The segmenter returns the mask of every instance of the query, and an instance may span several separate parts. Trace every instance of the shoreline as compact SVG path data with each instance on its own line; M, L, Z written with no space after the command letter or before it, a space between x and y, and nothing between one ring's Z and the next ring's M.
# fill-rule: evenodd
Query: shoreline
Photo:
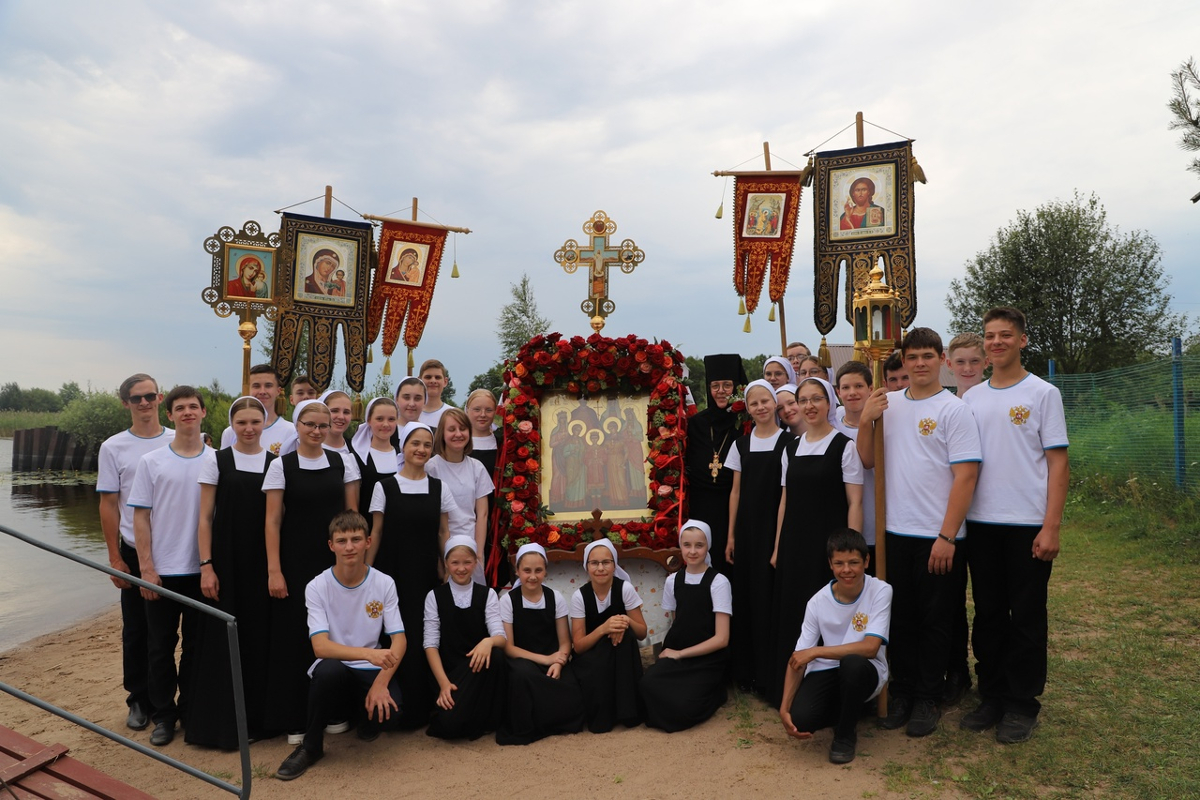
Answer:
M322 798L347 791L364 797L379 793L379 779L394 781L402 796L448 795L466 797L495 793L497 784L528 797L578 796L687 798L725 794L777 796L798 785L823 786L826 797L905 797L886 790L885 763L915 760L934 743L876 729L868 718L859 723L859 757L849 766L832 765L826 760L831 731L821 731L808 743L787 738L775 712L756 699L737 700L732 697L706 724L671 735L642 726L599 735L588 733L551 737L525 747L499 747L490 736L471 742L445 742L417 733L386 733L373 743L363 743L352 733L326 737L326 757L298 780L286 783L269 777L291 750L283 736L251 745L254 798ZM121 687L120 612L115 604L79 622L42 635L0 653L0 670L5 682L146 745L151 729L135 733L125 728L124 692ZM0 722L44 744L63 743L74 757L155 797L183 800L224 797L228 794L6 694L0 693ZM186 745L181 732L162 752L231 782L240 777L239 754ZM950 786L941 796L959 797Z

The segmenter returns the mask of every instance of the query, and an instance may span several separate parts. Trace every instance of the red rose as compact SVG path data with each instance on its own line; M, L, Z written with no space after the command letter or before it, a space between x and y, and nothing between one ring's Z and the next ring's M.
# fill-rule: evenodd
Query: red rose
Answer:
M564 532L561 535L558 543L561 548L568 550L574 549L578 543L578 536Z
M529 448L522 446L517 449L516 454L519 458L524 459L529 458L530 454Z
M648 357L646 351L639 350L634 354L634 358L636 362L641 363L646 362Z
M598 382L594 380L590 380L587 384L587 390L591 393L599 392L600 386Z
M527 480L524 476L520 475L515 475L512 479L512 486L517 489L519 489L525 486L527 482Z
M578 394L580 390L579 384L575 381L568 381L566 388L568 392L574 394Z
M673 471L667 473L663 478L663 482L670 485L676 485L679 481L679 475ZM514 482L516 479L514 477Z
M624 373L628 372L633 362L629 356L622 356L616 360L615 366L617 372Z
M530 472L536 472L539 468L539 463L536 459L530 458L526 463L527 467Z
M676 415L672 413L667 413L665 416L665 420L666 424L672 426L678 424L678 419Z
M602 357L600 353L595 351L593 351L588 354L587 359L589 364L594 365L600 365Z
M528 435L528 440L530 443L537 444L540 440L540 435L538 431L533 431Z
M545 366L551 364L551 357L549 353L543 350L538 352L534 357L535 363L540 366Z
M642 360L639 365L639 369L641 373L650 373L653 368L649 362Z
M615 364L616 360L615 356L610 352L604 352L601 357L601 363L607 367L611 367Z

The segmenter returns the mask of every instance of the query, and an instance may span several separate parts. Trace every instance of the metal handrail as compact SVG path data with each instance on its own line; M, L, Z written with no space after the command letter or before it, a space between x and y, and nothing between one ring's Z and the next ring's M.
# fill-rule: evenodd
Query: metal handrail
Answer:
M0 690L127 747L246 800L251 796L251 764L236 618L221 610L115 569L95 562L43 542L0 524L0 532L43 550L149 590L225 622L227 632L242 776L242 786L238 787L126 737L116 733L0 681Z

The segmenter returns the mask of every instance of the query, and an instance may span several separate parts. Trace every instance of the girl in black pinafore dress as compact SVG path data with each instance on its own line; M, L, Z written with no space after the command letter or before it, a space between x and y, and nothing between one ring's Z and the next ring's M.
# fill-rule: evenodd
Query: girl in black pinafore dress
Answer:
M507 640L505 647L508 667L507 701L495 741L502 745L520 745L529 744L550 735L580 732L584 723L583 695L570 660L571 644L567 620L567 602L560 592L543 587L548 562L543 547L530 542L518 550L515 563L517 583L500 601L500 611Z
M776 568L775 596L773 606L777 629L777 643L772 670L776 676L769 701L777 705L782 699L784 670L799 637L808 600L831 579L825 550L827 539L832 532L846 527L862 531L862 465L853 442L834 427L833 389L828 382L817 378L806 378L797 388L797 400L805 418L806 432L786 447L785 487L780 503L783 519L776 536L775 552L771 560Z
M350 448L361 475L361 484L359 496L359 511L367 521L371 520L370 505L375 486L384 478L394 475L398 470L397 452L391 441L396 434L398 422L398 410L395 402L387 397L373 398L367 405L363 422L355 432Z
M776 677L773 671L776 638L770 611L774 597L775 568L771 565L781 492L782 452L794 437L776 424L775 390L766 381L758 380L748 385L746 391L747 408L755 422L754 431L738 439L726 463L735 475L730 504L730 527L725 557L733 566L733 602L734 618L731 622L731 648L734 680L741 689L768 695Z
M236 617L243 689L249 739L263 738L268 734L263 724L268 670L270 617L264 527L266 500L261 488L267 467L275 457L259 444L266 413L262 404L251 396L236 399L229 410L229 423L238 435L233 446L209 455L201 473L201 503L198 530L202 593L213 606ZM233 750L239 747L226 624L205 614L202 624L192 691L193 700L184 737L188 743Z
M358 474L356 466L335 452L322 448L331 417L326 405L312 399L304 402L295 415L298 438L297 450L271 462L262 486L266 497L265 537L271 626L265 725L270 729L288 731L290 744L307 725L308 670L315 660L309 639L305 590L309 582L335 562L328 545L328 524L339 511L357 509Z
M576 654L573 663L584 694L588 729L595 734L611 731L618 722L631 728L642 722L643 712L637 687L642 675L642 668L638 640L646 638L647 628L641 607L642 603L624 570L618 566L616 547L606 539L598 539L584 549L584 561L590 580L572 596L570 610L573 645Z
M645 704L647 725L670 732L686 729L706 721L726 702L725 675L728 662L732 605L731 588L728 580L713 569L709 557L711 534L706 523L690 519L679 532L680 547L686 568L666 578L662 607L673 614L672 623L656 663L647 670L640 683L640 690Z
M472 536L451 536L445 546L445 564L450 580L431 591L426 597L424 615L424 653L439 689L435 712L426 734L445 739L477 739L485 733L497 730L502 709L506 665L502 649L506 642L496 594L490 589L474 582L472 577L477 563L476 544Z
M375 486L370 506L373 521L371 546L367 561L374 567L392 577L396 585L401 617L414 629L424 619L425 596L442 582L444 568L441 555L448 536L448 514L454 501L443 491L441 481L426 474L424 466L433 454L433 434L428 425L409 421L399 435L405 463L397 474L383 479ZM416 647L411 647L413 654L402 659L397 673L402 700L399 728L414 729L427 725L437 697L429 664Z

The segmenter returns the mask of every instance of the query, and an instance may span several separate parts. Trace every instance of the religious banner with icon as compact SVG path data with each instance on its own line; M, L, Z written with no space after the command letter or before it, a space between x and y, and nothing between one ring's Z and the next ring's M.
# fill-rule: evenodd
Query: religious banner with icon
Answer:
M419 344L427 321L447 234L447 228L386 218L373 218L383 220L369 312L370 341L375 341L382 325L382 352L389 358L394 351L403 328L405 345L411 350Z
M802 190L799 175L765 173L758 175L736 175L734 186L734 212L733 216L735 247L734 283L737 293L744 298L746 313L754 313L769 270L768 294L772 303L778 303L786 290L795 238Z
M666 341L653 343L633 335L612 339L596 333L586 339L553 333L532 338L507 365L500 412L502 441L498 456L496 509L491 525L488 573L494 577L502 556L531 541L543 545L554 559L582 557L582 546L602 535L624 549L641 548L643 557L664 558L677 547L679 525L684 521L686 489L682 458L687 419L682 385L683 355Z
M285 384L291 379L302 330L308 328L309 376L317 389L323 391L331 382L338 327L342 327L345 340L346 380L351 388L360 392L364 387L367 339L367 298L369 285L372 226L368 223L343 221L283 212L282 217L278 283L279 320L275 332L274 366Z
M815 251L814 320L819 333L827 335L837 323L837 297L842 268L845 264L844 317L853 324L852 304L855 291L868 285L872 268L882 258L888 286L896 292L899 322L904 328L912 324L916 315L915 272L913 233L913 179L922 179L916 169L910 141L814 154L814 247Z

